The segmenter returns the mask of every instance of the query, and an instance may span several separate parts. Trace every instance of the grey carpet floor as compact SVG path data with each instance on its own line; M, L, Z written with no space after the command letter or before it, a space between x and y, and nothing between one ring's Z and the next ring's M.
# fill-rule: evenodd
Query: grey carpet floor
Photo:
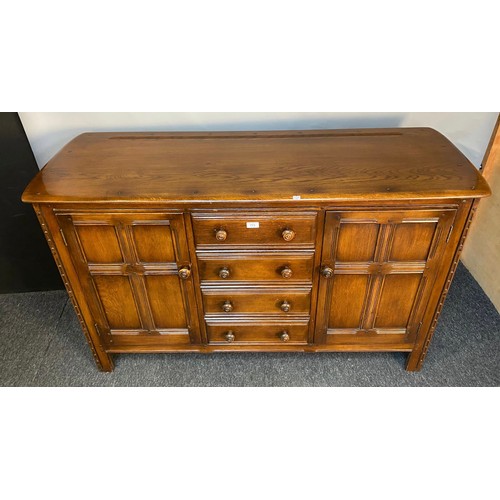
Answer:
M247 353L187 354L131 354L115 355L115 372L102 374L97 369L65 291L57 291L0 295L0 385L7 386L299 386L500 386L500 315L464 266L460 264L445 305L422 371L414 373L404 371L406 354L400 353Z

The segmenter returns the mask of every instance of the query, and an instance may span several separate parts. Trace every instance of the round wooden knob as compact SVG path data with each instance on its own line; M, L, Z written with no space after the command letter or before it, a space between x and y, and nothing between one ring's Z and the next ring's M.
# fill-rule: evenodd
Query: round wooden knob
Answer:
M229 278L230 274L230 270L226 267L224 267L220 269L218 274L221 279L225 279Z
M282 231L282 237L284 240L285 241L291 241L293 240L295 236L295 232L293 230L289 229L286 229Z
M288 267L283 268L281 272L281 276L286 279L287 279L291 278L293 274L291 269L287 266Z
M178 274L181 279L188 279L191 273L191 271L189 267L182 267L178 270Z
M232 303L228 300L226 300L223 305L222 308L224 312L231 312L233 311L233 307Z
M289 312L291 309L291 304L287 301L285 299L280 306L280 309L284 312Z
M280 335L280 340L284 342L288 342L290 339L290 337L287 331L283 331Z
M227 237L227 231L223 229L218 229L216 232L215 236L218 241L225 241Z
M335 271L331 268L326 266L321 269L321 273L323 277L327 278L331 278L333 276L334 272Z
M235 336L233 332L232 331L228 331L224 336L227 342L233 342L235 340Z

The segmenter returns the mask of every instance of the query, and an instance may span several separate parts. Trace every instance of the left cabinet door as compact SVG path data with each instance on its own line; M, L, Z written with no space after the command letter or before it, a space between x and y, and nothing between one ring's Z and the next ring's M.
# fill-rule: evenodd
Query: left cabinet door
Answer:
M164 346L200 343L199 324L197 316L193 281L183 214L98 212L57 214L60 226L101 337L109 350L160 350Z

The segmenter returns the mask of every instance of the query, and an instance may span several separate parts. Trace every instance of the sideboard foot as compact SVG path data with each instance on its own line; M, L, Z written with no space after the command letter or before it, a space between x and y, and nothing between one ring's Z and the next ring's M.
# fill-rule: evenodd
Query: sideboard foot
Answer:
M109 354L104 352L100 352L96 358L95 360L98 367L100 371L105 372L113 372L114 368L114 363L112 357L113 356Z
M421 349L419 350L415 350L410 353L407 357L406 364L406 371L414 371L412 372L420 371L425 356Z

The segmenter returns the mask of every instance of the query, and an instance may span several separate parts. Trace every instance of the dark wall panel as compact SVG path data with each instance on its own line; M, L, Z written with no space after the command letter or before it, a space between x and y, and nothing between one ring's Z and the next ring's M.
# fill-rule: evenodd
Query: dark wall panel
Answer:
M38 171L37 165L21 122L17 113L0 113L0 293L6 293L45 290L62 289L63 285L38 221L31 205L21 202L21 195L25 187Z

